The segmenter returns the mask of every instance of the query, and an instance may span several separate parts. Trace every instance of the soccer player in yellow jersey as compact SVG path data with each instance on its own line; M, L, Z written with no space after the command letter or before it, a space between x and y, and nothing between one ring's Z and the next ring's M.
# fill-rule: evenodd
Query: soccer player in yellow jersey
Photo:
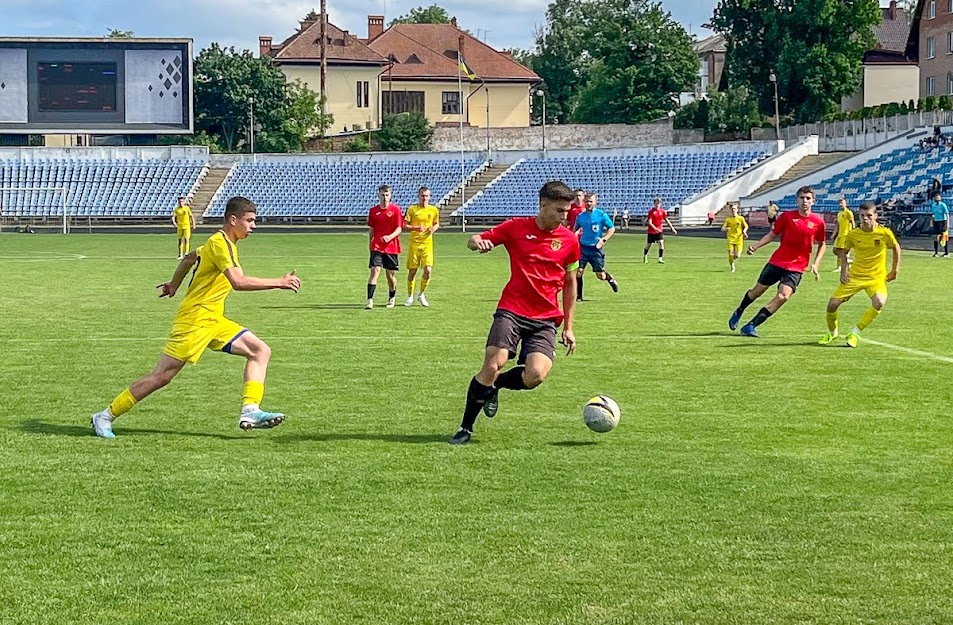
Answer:
M429 203L431 192L427 187L423 186L418 191L418 203L412 205L408 208L404 222L404 228L410 231L410 244L407 262L408 269L407 286L408 297L403 305L410 307L414 304L415 280L418 268L423 267L423 272L418 300L422 306L427 307L429 303L425 294L431 278L434 261L434 254L433 235L439 228L439 209Z
M244 430L273 427L283 422L284 414L261 411L266 373L271 353L270 347L246 328L224 316L224 302L232 290L255 291L273 289L300 290L300 281L293 271L281 278L265 279L246 275L238 261L237 242L248 237L255 227L257 209L253 202L243 197L233 197L227 202L223 227L194 252L188 253L178 265L170 281L158 286L161 297L173 297L188 272L192 272L186 295L173 321L169 339L153 371L135 381L102 411L91 416L91 422L96 435L105 438L114 438L112 424L115 419L129 411L134 405L155 391L167 385L187 363L195 364L206 348L246 358L243 398L238 427Z
M860 333L878 317L887 299L887 283L896 279L901 257L901 249L892 231L877 223L877 207L871 202L863 202L859 210L861 225L848 233L841 248L834 250L845 260L841 265L841 283L834 292L827 306L827 317L828 333L818 342L823 345L831 344L838 336L838 308L858 292L863 291L871 298L871 305L847 336L846 341L851 348L857 347ZM887 273L886 258L888 248L892 251L892 269ZM846 257L851 249L855 255L852 266L847 266Z
M839 249L843 249L847 234L856 227L854 214L849 208L846 200L842 198L839 202L839 211L837 215L836 229L834 235L834 251L837 258L837 266L833 271L839 271L844 264L850 264L846 255L842 256L836 252Z
M739 207L738 203L732 203L730 207L731 212L731 216L726 219L721 230L727 232L728 258L731 272L736 272L735 262L740 257L744 241L747 238L749 226L744 217L739 214Z
M172 215L172 223L177 228L178 250L178 255L177 257L180 261L190 250L190 242L191 234L194 229L194 220L190 206L186 203L186 199L183 195L177 199L178 203Z

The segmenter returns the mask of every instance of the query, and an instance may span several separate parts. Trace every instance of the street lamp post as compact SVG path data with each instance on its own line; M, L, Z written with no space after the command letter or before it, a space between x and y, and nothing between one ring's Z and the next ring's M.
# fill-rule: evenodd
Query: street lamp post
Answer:
M538 89L535 94L541 98L542 104L542 144L543 158L546 158L547 154L546 145L546 104L545 93L542 89Z
M247 100L249 108L249 129L248 127L249 137L250 153L255 154L255 139L254 135L255 131L254 110L255 99L253 96L249 96Z
M769 79L773 86L774 92L775 121L776 135L776 140L780 141L779 109L777 77L773 70L770 70Z

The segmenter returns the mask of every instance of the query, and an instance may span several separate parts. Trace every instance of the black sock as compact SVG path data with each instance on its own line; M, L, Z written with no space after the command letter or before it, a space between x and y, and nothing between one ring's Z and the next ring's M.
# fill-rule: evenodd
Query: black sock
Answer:
M739 314L743 313L750 304L752 304L755 300L749 297L748 292L746 291L741 302L736 311Z
M612 281L613 283L614 279L608 272L604 272L605 278L606 281L611 283Z
M471 381L467 392L466 403L464 414L460 427L471 432L473 431L475 420L489 396L491 396L494 390L492 386L485 386L478 381L474 377Z
M367 284L367 299L373 299L376 288L376 284Z
M938 254L939 252L939 242L938 240L934 240L934 250L935 254Z
M946 243L944 243L944 254L948 254L948 242Z
M643 255L646 256L647 256L650 250L650 248L649 247L645 247L643 251Z
M388 293L388 299L394 299L396 295L397 292L395 288L394 290L389 290Z
M495 383L496 388L514 390L524 390L528 388L524 383L522 375L525 370L525 366L518 366L510 369L502 374L499 375Z
M658 256L660 259L662 258L664 253L664 249L659 247Z
M576 280L577 284L577 299L583 299L583 289L584 281L582 276L577 276Z
M761 308L748 324L754 327L757 327L764 323L773 313L769 311L765 308Z

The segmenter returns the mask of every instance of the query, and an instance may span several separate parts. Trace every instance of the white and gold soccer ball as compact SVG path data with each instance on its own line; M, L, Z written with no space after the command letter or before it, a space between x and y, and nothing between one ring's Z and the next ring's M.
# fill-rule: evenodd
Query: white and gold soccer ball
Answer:
M617 403L612 399L606 396L596 396L589 400L583 411L583 420L587 427L594 432L601 433L609 432L619 424L620 418L620 409Z

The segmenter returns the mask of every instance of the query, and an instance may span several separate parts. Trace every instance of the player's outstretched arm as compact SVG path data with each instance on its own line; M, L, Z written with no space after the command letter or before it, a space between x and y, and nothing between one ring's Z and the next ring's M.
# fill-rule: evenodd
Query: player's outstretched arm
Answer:
M887 276L887 281L891 282L897 279L897 275L899 270L901 257L901 248L899 243L895 243L892 252L892 267Z
M245 275L241 267L231 267L224 272L226 276L233 288L237 291L256 291L276 289L291 290L297 293L299 291L301 283L294 270L287 274L281 278L272 279L249 276Z
M819 269L821 261L825 254L827 245L826 244L826 240L822 240L817 243L817 248L814 261L811 267L811 270L815 277L815 280L819 280L820 276Z
M434 225L429 228L430 233L433 234L438 230L440 229L440 227L439 216L436 222L435 220Z
M722 226L721 229L723 232L728 230L728 226L727 221L725 221Z
M156 288L160 289L160 298L165 297L173 297L187 274L196 263L198 257L196 251L192 251L184 256L177 266L172 277L169 282L158 285Z
M492 250L494 247L493 243L484 239L479 235L473 235L468 241L467 245L468 249L482 253L486 253Z
M749 247L747 252L749 255L754 254L757 250L766 245L774 241L777 235L772 230L758 241L758 242L750 246Z
M565 273L562 294L562 301L564 316L563 327L561 339L561 343L567 347L567 354L571 354L575 352L576 343L573 330L574 310L577 294L576 270L579 264L575 264Z
M666 217L665 220L666 223L674 235L678 234L677 230L672 224L670 220Z

